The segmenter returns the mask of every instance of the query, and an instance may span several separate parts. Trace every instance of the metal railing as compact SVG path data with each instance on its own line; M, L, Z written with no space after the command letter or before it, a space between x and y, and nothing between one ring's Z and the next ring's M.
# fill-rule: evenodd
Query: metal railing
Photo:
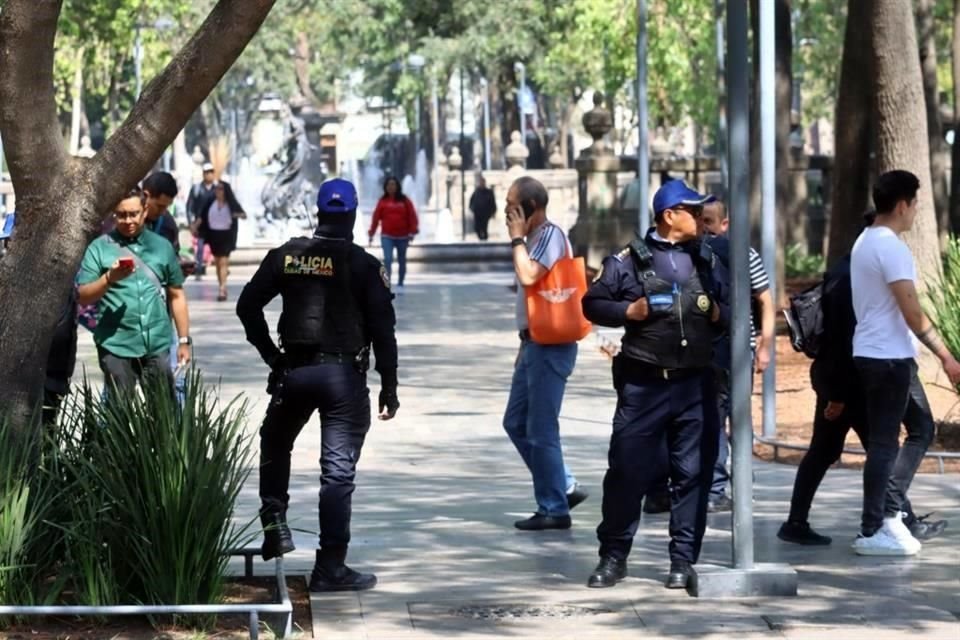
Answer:
M48 606L28 605L0 605L0 616L35 616L52 615L85 616L106 616L184 614L248 614L248 627L251 640L258 640L260 618L260 614L280 614L284 616L283 628L277 630L277 637L285 637L291 634L293 609L287 588L282 557L276 559L275 572L277 583L277 603L158 605L106 605L102 606L84 605L52 605ZM259 554L259 549L253 548L230 549L227 554L231 556L245 556L245 577L253 577L253 556Z

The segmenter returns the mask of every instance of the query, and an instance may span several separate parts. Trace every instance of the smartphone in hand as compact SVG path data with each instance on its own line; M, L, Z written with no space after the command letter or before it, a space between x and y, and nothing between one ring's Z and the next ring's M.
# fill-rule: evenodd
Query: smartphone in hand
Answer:
M120 257L119 260L119 267L125 269L133 269L135 265L135 260L131 257Z

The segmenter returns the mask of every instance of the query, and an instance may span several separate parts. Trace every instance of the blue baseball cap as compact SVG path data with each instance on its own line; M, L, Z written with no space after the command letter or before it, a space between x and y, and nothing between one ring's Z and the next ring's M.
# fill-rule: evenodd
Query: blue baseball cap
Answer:
M320 213L350 213L356 210L358 206L358 198L356 189L352 183L343 179L335 178L321 183L317 198L317 206Z
M701 206L716 200L714 195L704 195L692 189L681 178L664 183L656 193L653 202L653 208L656 215L662 211L682 205L693 206Z

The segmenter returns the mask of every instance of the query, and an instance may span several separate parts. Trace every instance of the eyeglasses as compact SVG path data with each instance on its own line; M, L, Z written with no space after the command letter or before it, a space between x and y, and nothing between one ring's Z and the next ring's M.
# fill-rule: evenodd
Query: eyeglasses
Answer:
M143 211L141 210L135 212L129 211L115 211L113 214L115 219L119 222L133 221L137 219L142 215Z

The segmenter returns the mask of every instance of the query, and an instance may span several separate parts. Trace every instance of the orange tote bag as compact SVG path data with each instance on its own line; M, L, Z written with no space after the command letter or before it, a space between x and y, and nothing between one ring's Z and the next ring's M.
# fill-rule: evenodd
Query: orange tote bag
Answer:
M529 331L532 341L541 344L563 344L579 341L590 333L592 325L584 316L582 310L582 300L587 290L587 283L584 258L578 257L574 258L568 248L568 255L558 260L543 278L525 289Z

